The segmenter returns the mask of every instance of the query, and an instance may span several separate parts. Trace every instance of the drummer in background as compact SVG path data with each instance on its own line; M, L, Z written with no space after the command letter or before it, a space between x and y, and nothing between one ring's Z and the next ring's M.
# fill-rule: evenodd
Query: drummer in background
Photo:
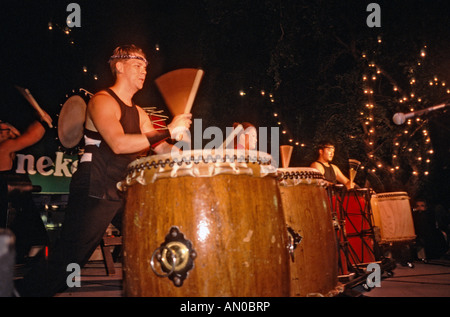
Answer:
M321 141L318 146L318 159L309 166L315 168L321 172L324 176L325 180L330 184L335 184L339 183L344 185L348 189L354 188L354 184L351 184L350 180L343 174L337 166L331 163L334 157L335 147L333 143L328 141Z
M8 180L16 179L20 176L21 180L31 184L27 174L16 175L14 169L15 157L17 152L33 145L42 139L45 134L47 125L51 126L52 119L44 110L40 119L32 122L22 134L12 125L8 123L0 121L0 228L4 228L9 227L15 236L16 254L16 262L21 263L25 260L32 245L45 245L48 241L46 231L39 213L36 209L32 200L31 193L25 193L19 196L12 201L8 195ZM16 212L13 222L8 223L8 205L10 202Z
M414 206L412 210L412 214L416 236L415 244L414 246L416 250L418 259L424 260L440 258L448 250L443 232L438 227L436 220L436 215L433 209L428 206L426 199L420 198L416 198Z
M256 127L252 124L248 122L246 122L240 123L236 122L232 125L235 130L241 124L244 130L239 133L238 134L235 139L235 149L240 150L256 150L257 146L257 132Z
M26 277L16 285L21 296L51 296L67 287L66 280L68 275L67 268L71 262L83 267L99 244L110 223L121 231L121 219L125 203L123 195L117 188L117 183L126 177L127 166L139 156L144 155L152 148L158 154L171 152L172 146L166 141L171 138L176 139L176 133L182 133L191 125L191 114L183 114L174 117L167 130L160 132L155 129L145 111L133 102L134 95L143 88L147 73L148 62L143 51L134 45L116 47L109 61L115 82L112 86L95 94L89 101L85 126L85 151L79 162L78 168L72 177L69 200L60 237L55 249L49 255L48 272L45 271L45 263L41 263Z
M41 140L45 133L45 125L49 125L52 120L50 116L45 112L45 119L33 121L23 133L22 135L15 127L8 123L0 121L0 171L2 172L12 170L16 152L24 149L36 143Z

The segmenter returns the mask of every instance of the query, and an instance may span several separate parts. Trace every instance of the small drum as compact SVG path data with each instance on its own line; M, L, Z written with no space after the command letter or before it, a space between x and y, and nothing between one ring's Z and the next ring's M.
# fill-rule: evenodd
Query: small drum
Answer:
M324 185L323 175L317 170L313 168L278 168L280 194L287 224L293 240L298 244L292 254L290 263L291 279L290 296L310 296L314 295L333 296L337 295L344 290L338 282L337 243L326 189Z
M167 154L140 158L130 164L126 179L117 185L126 192L127 200L123 221L124 249L123 257L124 291L125 296L202 297L289 297L289 266L288 237L277 184L276 172L271 155L254 151L244 157L237 156L234 151L215 152L198 150L175 155Z
M390 192L386 193L381 193L372 195L371 204L373 213L374 223L380 230L380 244L388 244L394 242L402 242L411 241L416 238L411 210L409 197L406 192Z
M83 89L79 89L79 91L71 95L62 105L58 120L58 129L57 127L59 141L64 148L71 149L79 145L83 136L87 105L92 94Z

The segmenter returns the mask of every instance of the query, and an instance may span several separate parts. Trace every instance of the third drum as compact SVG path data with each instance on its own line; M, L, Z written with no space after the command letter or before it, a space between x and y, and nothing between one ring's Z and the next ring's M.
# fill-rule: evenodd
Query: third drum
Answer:
M291 273L290 296L295 297L302 296L336 296L343 291L343 286L338 281L337 244L328 196L322 174L314 168L302 167L298 168L278 168L279 188L285 217L291 238L295 243L295 248L291 249L290 269Z

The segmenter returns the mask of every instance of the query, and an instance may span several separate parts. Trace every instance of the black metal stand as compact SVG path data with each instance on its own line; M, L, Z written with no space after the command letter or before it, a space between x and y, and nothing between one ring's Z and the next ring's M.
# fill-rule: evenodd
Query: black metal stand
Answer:
M352 288L361 284L368 287L366 282L368 275L372 272L367 272L367 266L371 263L376 263L380 265L381 273L387 272L388 276L393 276L392 270L395 268L395 263L390 259L383 257L380 247L377 242L376 236L378 228L374 226L371 205L371 197L372 193L371 189L356 189L348 190L342 185L334 185L328 187L328 194L333 220L335 224L335 229L338 252L338 259L339 279L345 284L346 288Z

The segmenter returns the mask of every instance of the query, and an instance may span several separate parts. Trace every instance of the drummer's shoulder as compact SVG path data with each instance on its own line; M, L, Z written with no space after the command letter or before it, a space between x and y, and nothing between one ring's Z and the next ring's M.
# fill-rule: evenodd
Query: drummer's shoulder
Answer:
M106 102L110 101L113 102L114 100L114 99L107 91L103 90L101 90L93 95L90 100L90 104L94 104L98 102Z
M336 175L337 174L342 172L341 171L339 167L337 165L333 164L330 163L330 167L331 165L334 170Z
M109 97L113 98L112 97L106 90L101 90L99 91L93 95L91 99L93 98L100 97Z

